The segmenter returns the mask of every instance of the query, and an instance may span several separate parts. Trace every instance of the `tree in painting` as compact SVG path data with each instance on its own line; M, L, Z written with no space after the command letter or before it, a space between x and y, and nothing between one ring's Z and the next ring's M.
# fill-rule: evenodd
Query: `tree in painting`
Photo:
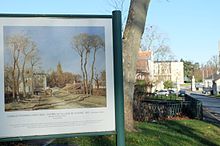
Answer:
M32 66L33 69L35 65L36 65L39 59L38 59L34 57L38 54L36 54L37 47L35 43L28 37L25 35L21 34L18 34L11 36L6 39L7 48L10 50L11 62L11 64L6 67L5 71L7 71L6 73L5 76L13 79L11 80L12 84L12 87L8 86L5 88L11 88L12 90L12 96L14 101L19 101L20 99L20 95L19 91L21 90L20 87L20 83L22 83L22 98L26 98L26 84L25 75L27 72L27 67ZM26 63L31 61L30 60L34 61L32 64L28 64ZM10 75L8 72L12 72L11 73L11 77L9 77ZM11 69L11 71L8 71L7 70ZM11 84L9 81L8 84ZM33 59L35 58L35 61Z
M80 63L83 80L83 85L84 93L86 94L86 98L87 97L92 94L93 88L93 84L95 72L94 70L96 59L96 54L99 49L103 49L104 47L104 42L100 36L96 35L83 34L79 34L79 35L73 37L72 42L72 47L75 52L80 56ZM91 73L88 72L88 68L89 68L88 64L89 58L92 58L91 71ZM89 81L89 77L90 75L90 79ZM91 53L92 52L94 53Z
M96 35L92 37L92 41L93 55L93 59L91 68L91 72L90 85L90 94L92 94L93 90L92 91L93 87L94 74L94 70L96 59L96 54L98 50L99 49L104 48L104 44L103 40L98 36Z

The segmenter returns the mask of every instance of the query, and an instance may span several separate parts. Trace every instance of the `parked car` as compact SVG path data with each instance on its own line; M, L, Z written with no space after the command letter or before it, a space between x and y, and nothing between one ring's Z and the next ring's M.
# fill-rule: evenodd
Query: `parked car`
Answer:
M212 88L203 88L203 89L202 93L205 94L211 94L212 90Z
M169 94L176 94L176 91L175 91L171 89L168 90Z
M156 95L161 95L168 96L169 95L169 91L167 90L158 90L160 91L156 92Z
M185 97L186 93L186 91L184 90L180 90L178 94L178 96L183 97Z

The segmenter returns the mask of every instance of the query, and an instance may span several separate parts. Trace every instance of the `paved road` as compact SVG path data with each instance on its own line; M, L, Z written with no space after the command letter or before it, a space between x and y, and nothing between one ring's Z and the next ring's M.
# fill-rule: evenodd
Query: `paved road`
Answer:
M191 93L192 96L197 99L201 101L205 110L206 109L209 111L220 121L220 99L215 98L203 95L204 94L197 94Z

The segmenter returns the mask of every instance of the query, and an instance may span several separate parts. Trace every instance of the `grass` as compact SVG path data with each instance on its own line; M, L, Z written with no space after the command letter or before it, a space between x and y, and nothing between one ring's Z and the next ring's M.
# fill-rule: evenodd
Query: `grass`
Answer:
M191 86L191 83L185 83L180 85L182 87L187 87Z
M175 120L171 121L161 121L157 123L150 123L144 122L146 123L137 122L136 124L137 132L126 132L126 146L220 146L220 127L215 126L211 124L202 121L196 120L180 120L176 121ZM51 144L51 146L58 145L72 145L76 144L78 146L115 146L115 136L95 136L91 137L80 137L76 138L58 139Z
M214 97L219 98L220 98L220 94L219 94Z

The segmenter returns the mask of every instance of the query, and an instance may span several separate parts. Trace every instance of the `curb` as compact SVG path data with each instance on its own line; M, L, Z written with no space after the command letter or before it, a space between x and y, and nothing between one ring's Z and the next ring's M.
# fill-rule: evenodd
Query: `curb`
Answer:
M197 93L190 93L188 94L195 95L203 96L216 99L220 99L220 98L215 97L215 96L203 94Z
M212 118L219 122L220 125L220 118L214 115L213 113L214 112L206 108L203 108L203 111L207 112Z

